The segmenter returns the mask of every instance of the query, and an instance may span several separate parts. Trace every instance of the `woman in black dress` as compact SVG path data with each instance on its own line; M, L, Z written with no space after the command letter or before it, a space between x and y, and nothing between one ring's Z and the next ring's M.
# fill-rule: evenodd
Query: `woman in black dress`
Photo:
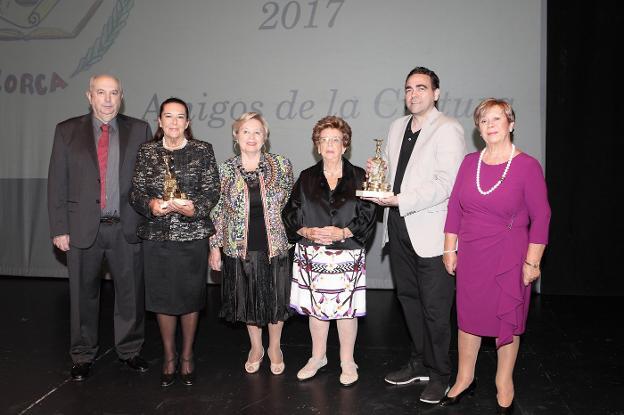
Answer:
M182 333L182 351L180 357L180 378L185 385L192 385L194 380L193 346L200 310L205 306L207 265L209 238L215 231L209 215L219 198L219 179L216 161L211 144L194 139L190 128L187 103L177 98L170 98L161 103L158 121L159 127L153 140L142 145L138 153L131 195L132 206L147 219L138 227L138 236L144 240L143 244L147 310L156 313L163 343L164 359L160 386L166 387L173 384L178 363L175 342L177 322L179 317ZM168 200L164 192L165 178L171 185L173 177L178 188L173 198Z
M336 116L328 116L318 120L313 129L312 140L321 158L317 164L302 171L293 189L292 194L282 213L283 220L289 239L295 246L290 304L298 313L309 317L309 325L312 341L312 355L308 362L297 374L297 378L302 381L314 377L319 369L327 365L327 340L331 320L336 320L340 343L341 374L339 380L342 385L349 386L358 381L358 367L354 360L354 350L358 327L358 318L366 315L366 275L365 246L375 230L375 204L356 197L356 191L366 179L364 170L350 163L343 155L351 144L352 129L346 121Z

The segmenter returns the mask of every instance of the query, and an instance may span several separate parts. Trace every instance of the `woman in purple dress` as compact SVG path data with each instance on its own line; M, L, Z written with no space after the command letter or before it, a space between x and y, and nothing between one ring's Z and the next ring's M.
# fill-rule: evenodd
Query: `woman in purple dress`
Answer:
M503 100L489 98L480 103L474 113L474 122L486 144L484 151L468 154L462 163L450 197L445 228L445 245L443 261L448 272L457 275L456 295L458 326L458 372L455 383L439 405L446 406L458 403L462 396L473 393L475 386L474 371L482 336L495 337L498 359L496 378L498 413L509 414L513 409L514 389L512 375L519 347L519 336L524 332L530 299L531 285L540 275L539 265L547 242L550 213L544 176L539 162L514 146L512 139L515 117L512 107Z

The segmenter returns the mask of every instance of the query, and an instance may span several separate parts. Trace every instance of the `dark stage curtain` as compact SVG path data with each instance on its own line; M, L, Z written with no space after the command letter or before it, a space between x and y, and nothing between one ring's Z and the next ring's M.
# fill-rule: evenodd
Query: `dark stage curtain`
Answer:
M622 32L624 23L621 12L617 11L616 2L548 1L547 121L546 136L546 175L552 212L550 242L543 264L542 294L624 295L624 273L622 269L622 250L623 220L622 207L615 201L622 196L624 159L622 155L620 141L624 139L622 132L622 95L621 80L624 75L623 66L615 63L622 58L624 49Z

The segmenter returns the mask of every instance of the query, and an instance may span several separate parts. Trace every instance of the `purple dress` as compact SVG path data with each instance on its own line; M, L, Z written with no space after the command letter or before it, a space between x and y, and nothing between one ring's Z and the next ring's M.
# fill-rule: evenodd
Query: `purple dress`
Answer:
M531 286L525 287L522 280L522 269L529 243L547 244L550 213L545 182L539 161L524 153L520 153L513 158L506 178L497 189L485 196L479 193L476 183L476 175L479 153L470 153L462 162L449 201L445 232L458 235L458 248L456 294L458 325L460 330L474 335L496 337L498 347L512 342L513 336L524 333L529 306ZM507 163L490 166L482 162L480 186L486 192L500 179Z

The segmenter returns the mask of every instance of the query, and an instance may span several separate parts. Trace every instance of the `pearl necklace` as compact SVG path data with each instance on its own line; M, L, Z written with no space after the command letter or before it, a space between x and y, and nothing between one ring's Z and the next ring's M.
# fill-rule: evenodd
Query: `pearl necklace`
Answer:
M486 149L483 149L479 157L476 175L476 182L477 188L480 194L485 196L491 193L500 186L500 185L505 179L510 167L513 157L515 150L515 145L512 144L511 151L510 155L503 173L501 177L489 190L485 191L481 188L480 181L480 173L482 161L484 154Z
M341 160L340 167L334 171L330 171L324 168L323 167L323 171L325 174L332 175L337 175L342 173L343 164Z
M188 141L185 136L179 145L173 146L169 146L166 142L165 138L163 137L162 139L163 147L169 151L181 149L181 148L185 147Z

